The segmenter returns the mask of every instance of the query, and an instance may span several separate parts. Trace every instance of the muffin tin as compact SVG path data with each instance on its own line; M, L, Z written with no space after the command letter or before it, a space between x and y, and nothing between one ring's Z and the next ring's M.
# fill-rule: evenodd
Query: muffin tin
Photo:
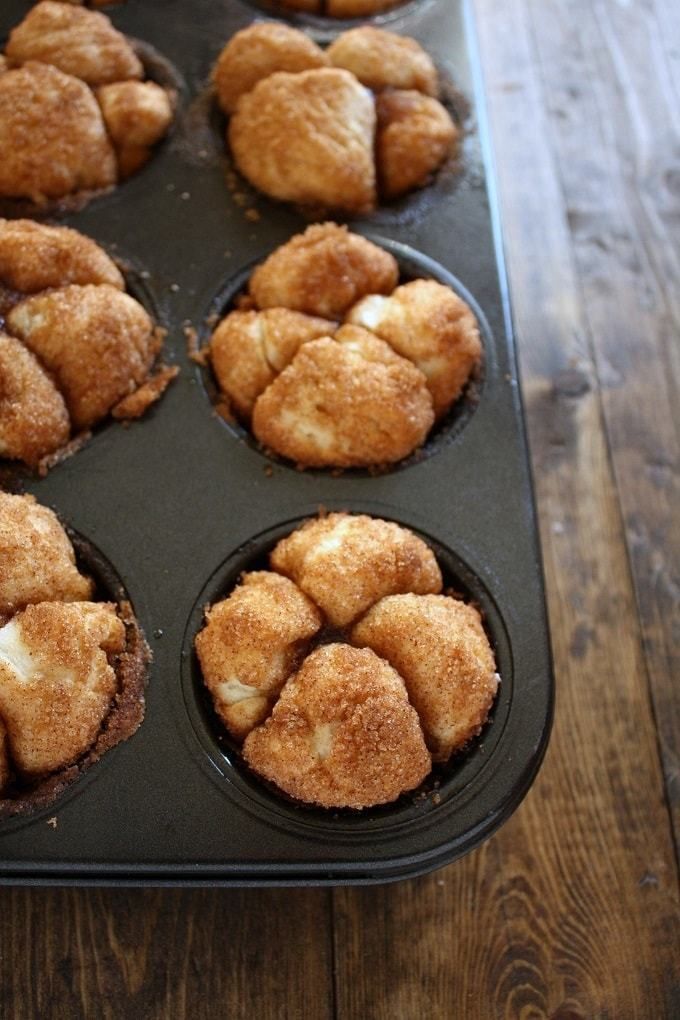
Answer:
M252 21L255 7L237 0L135 0L107 10L117 28L150 44L174 65L182 81L177 125L149 165L127 182L62 220L104 244L141 284L136 293L168 333L163 354L183 370L158 405L132 426L104 425L82 450L41 478L13 468L1 480L7 487L33 492L108 560L124 587L153 651L145 721L132 739L110 751L48 809L0 823L0 884L230 885L366 883L413 876L448 863L482 842L509 816L529 788L546 748L552 713L553 685L538 543L510 317L473 30L467 5L457 0L423 0L392 11L389 28L417 37L471 102L460 177L448 176L423 194L349 225L397 253L406 273L422 255L440 265L484 312L485 367L475 395L429 442L426 453L376 477L363 472L300 471L271 459L214 411L209 374L189 356L188 336L206 337L208 316L223 308L250 266L307 225L295 211L256 195L229 177L220 117L211 108L206 87L211 66L226 38ZM480 738L422 789L386 807L358 812L328 812L293 804L252 777L216 725L200 683L192 646L204 605L228 591L241 570L258 565L276 540L322 508L370 514L403 523L427 539L435 550L449 585L481 605L503 682L491 718ZM27 13L30 3L7 0L0 15L0 38ZM342 30L342 24L327 24L316 38Z

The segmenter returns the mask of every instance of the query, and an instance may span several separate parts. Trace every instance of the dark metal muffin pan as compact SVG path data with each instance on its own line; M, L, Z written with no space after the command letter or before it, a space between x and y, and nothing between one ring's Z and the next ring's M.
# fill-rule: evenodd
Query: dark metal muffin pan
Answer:
M406 269L413 250L438 263L472 295L484 314L485 369L475 404L442 428L424 455L384 474L304 472L266 458L253 442L214 413L206 372L187 355L186 327L205 333L205 320L237 285L245 269L307 225L298 211L253 195L247 187L229 188L220 119L211 112L206 87L211 66L228 36L254 19L254 7L236 0L132 0L108 13L124 32L149 43L174 64L184 82L176 128L146 168L122 186L62 220L96 239L134 271L144 290L136 291L168 330L165 357L183 369L178 379L146 417L127 428L113 423L100 428L84 448L41 479L19 470L8 475L12 487L32 492L103 553L122 580L153 651L145 721L132 739L110 751L46 811L0 823L0 883L226 885L366 883L413 876L452 861L486 839L516 808L536 774L546 746L552 714L553 685L537 532L475 42L469 11L463 0L425 0L391 12L389 28L417 37L471 102L461 175L438 181L427 194L351 223L353 229L395 245ZM478 741L415 794L402 797L396 804L360 812L326 812L294 804L251 776L217 728L201 688L191 646L204 604L230 589L240 571L259 562L276 539L322 508L369 513L409 525L432 543L449 583L481 605L503 679L493 715ZM31 3L6 0L0 12L0 39L25 15ZM331 22L321 32L327 37L343 28Z

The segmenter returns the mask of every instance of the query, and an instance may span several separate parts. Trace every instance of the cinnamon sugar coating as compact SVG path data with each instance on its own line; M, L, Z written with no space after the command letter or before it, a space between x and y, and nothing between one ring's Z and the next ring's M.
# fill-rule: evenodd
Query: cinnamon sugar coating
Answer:
M397 352L414 363L425 375L433 399L435 414L441 417L460 395L465 384L481 359L482 347L477 321L469 306L449 288L432 280L418 279L397 288L389 297L370 295L353 307L346 320L370 330L383 339Z
M388 90L376 97L378 124L376 144L376 156L381 195L388 201L427 184L430 177L442 164L450 152L459 132L444 106L435 99L414 90Z
M310 521L279 542L270 555L271 568L291 578L323 611L331 626L346 627L384 596L403 592L438 593L442 587L442 577L433 553L423 541L410 531L394 523L362 515L333 513Z
M430 771L431 763L415 711L409 703L399 674L371 652L340 644L323 645L308 657L297 674L284 687L269 719L248 735L243 748L244 758L254 770L294 798L329 808L348 807L357 809L393 801L401 794L418 786Z
M109 284L121 290L125 288L123 276L111 258L91 239L68 227L51 226L24 219L10 220L0 219L0 285L27 295L48 288L62 287L71 284Z
M369 647L393 666L404 679L410 700L418 713L434 760L443 762L481 731L497 692L498 680L493 653L483 629L479 612L473 607L447 596L404 594L385 598L376 604L352 630L351 639L354 645Z
M341 318L353 304L369 293L389 294L397 286L399 273L397 263L392 255L359 235L349 232L347 227L328 222L311 226L274 251L252 274L249 284L249 291L259 309L280 306L331 319Z
M69 539L55 514L49 508L39 505L31 495L16 495L0 492L0 621L32 603L47 601L71 602L90 599L93 589L92 582L77 570L74 551Z
M327 337L304 344L288 367L276 378L255 403L252 424L254 434L264 446L293 461L308 467L358 467L398 462L423 443L434 420L431 400L423 374L406 360L394 354L390 347L366 331L350 326L340 330L335 338Z
M143 67L127 39L113 27L108 17L102 14L52 0L43 0L32 8L21 23L11 31L5 51L7 57L14 62L38 61L55 66L64 72L94 86L143 76Z
M210 356L212 365L220 386L240 416L249 420L256 400L283 369L290 363L302 344L326 335L338 325L317 317L308 316L285 308L272 308L264 311L233 311L222 320L212 335L210 343Z
M349 72L334 68L319 68L298 73L278 72L258 82L252 90L241 96L229 124L229 143L237 168L257 188L273 198L360 214L368 212L376 205L375 170L373 149L376 116L372 94Z
M400 89L413 89L430 96L438 96L438 76L432 59L416 40L370 26L362 26L342 33L328 48L327 55L333 66L343 68L353 73L357 79L373 91L378 92L388 87Z
M60 769L74 761L93 744L117 690L117 677L112 661L125 649L125 629L112 604L83 602L75 603L46 602L29 606L0 629L0 712L7 730L12 761L23 777L40 775Z
M118 148L149 148L158 142L166 133L173 119L173 104L167 91L155 82L130 80L113 82L97 89L96 94L109 135Z
M213 77L219 103L225 114L233 113L240 96L250 91L261 80L278 71L297 72L328 66L329 61L324 51L303 32L281 23L264 22L252 24L238 32L231 38L222 51L215 66Z
M213 605L206 613L206 625L196 638L195 645L205 682L212 695L216 711L234 737L242 739L264 719L284 683L296 667L311 638L320 628L323 619L317 608L290 580L275 573L261 571L243 575L240 585L224 600Z
M0 457L22 460L30 466L36 466L43 457L60 449L68 440L70 432L70 421L63 398L48 375L33 354L14 338L0 332Z
M158 347L152 323L147 313L135 299L108 285L70 286L27 298L12 309L7 318L9 327L38 357L53 374L64 397L75 428L87 428L106 415L114 404L144 381Z
M29 198L37 203L79 191L106 188L116 183L116 160L96 99L86 84L47 64L29 62L20 68L6 71L0 78L0 196Z

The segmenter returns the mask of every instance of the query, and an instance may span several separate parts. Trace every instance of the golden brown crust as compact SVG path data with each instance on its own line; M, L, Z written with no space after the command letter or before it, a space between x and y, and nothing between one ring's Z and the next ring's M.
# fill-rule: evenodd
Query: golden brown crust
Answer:
M211 607L206 614L206 627L196 636L195 645L205 683L211 693L218 714L234 737L241 739L266 717L272 702L306 650L309 640L320 628L323 618L312 602L287 578L265 571L243 574L240 585L227 598Z
M210 359L219 384L241 418L249 419L257 398L276 377L291 361L302 344L329 334L337 325L324 319L305 315L285 308L273 308L263 311L234 311L224 318L212 335L210 343Z
M432 175L445 160L458 136L458 131L447 111L437 100L416 91L388 90L379 95L376 100L378 123L376 146L377 167L381 196L389 200L426 185Z
M30 604L48 601L72 602L91 599L93 588L92 582L80 574L76 566L74 550L63 528L52 510L38 504L32 496L11 494L0 492L0 605L0 622Z
M332 66L343 68L353 73L358 80L376 93L388 87L400 89L413 89L431 96L438 96L438 77L433 61L423 48L413 39L370 26L361 26L340 34L326 51Z
M144 381L156 350L153 324L143 307L128 295L107 285L72 286L27 298L14 307L8 315L8 327L30 348L53 374L64 397L75 428L86 428L104 417L114 404Z
M319 648L307 658L296 676L287 682L268 720L250 733L244 744L244 758L253 769L294 798L329 808L361 808L389 802L420 784L432 767L417 716L409 703L400 677L373 653L336 643Z
M302 346L291 363L255 402L252 421L253 433L264 446L301 465L311 467L356 467L397 462L407 456L423 442L434 421L431 401L423 373L369 333L355 329L351 334L340 332L337 339L325 338L309 342Z
M277 249L255 270L250 279L249 290L259 309L280 306L331 319L341 318L349 308L363 296L370 293L390 294L397 285L399 272L397 263L393 256L364 238L348 231L347 227L328 222L312 226Z
M449 288L432 280L419 279L397 288L390 297L372 295L359 302L347 316L348 321L369 329L388 343L397 352L414 363L426 376L437 416L443 415L460 395L465 384L481 359L482 347L477 321L469 306Z
M93 86L143 76L143 67L127 39L116 30L105 15L51 0L41 0L11 33L5 51L8 58L16 64L34 60L51 65Z
M173 103L171 97L164 88L152 81L143 82L133 80L110 83L97 89L96 95L109 135L118 148L148 148L157 143L166 133L173 119Z
M133 392L114 405L111 411L112 417L118 420L131 421L143 416L150 407L159 400L169 385L179 375L179 367L162 365Z
M305 33L280 23L266 22L253 24L235 34L221 52L214 69L213 77L220 106L228 115L234 111L240 96L250 91L261 80L278 71L295 73L315 68L326 67L329 63L327 56Z
M404 679L411 702L417 711L426 736L426 741L435 761L445 761L479 732L487 718L497 691L498 681L493 653L483 629L479 613L471 606L446 596L404 594L385 598L372 608L353 630L350 638L355 645L367 646L391 663Z
M439 593L442 587L442 577L434 555L427 545L410 531L394 523L362 515L333 513L310 521L279 542L271 554L270 562L273 569L291 578L323 611L331 625L338 627L348 626L377 601L387 595L404 592Z
M63 398L33 354L17 340L0 332L0 457L21 460L31 466L36 466L43 457L58 450L67 443L70 433L70 421Z
M38 203L78 191L103 189L116 183L116 161L96 99L84 83L48 65L31 62L16 70L10 70L0 76L0 196L28 198Z
M229 125L229 144L238 169L255 187L274 198L361 214L370 211L376 203L374 158L375 106L371 94L348 71L332 68L320 68L294 74L278 72L261 81L249 92L240 98Z
M16 220L0 219L0 284L24 294L31 294L48 288L61 287L71 284L106 283L121 290L126 289L123 276L113 261L93 240L70 228L49 226L24 219Z
M112 604L83 602L77 603L45 602L26 608L0 630L0 713L7 729L12 760L19 773L27 776L46 774L70 764L93 744L117 690L117 676L108 660L125 649L125 629Z

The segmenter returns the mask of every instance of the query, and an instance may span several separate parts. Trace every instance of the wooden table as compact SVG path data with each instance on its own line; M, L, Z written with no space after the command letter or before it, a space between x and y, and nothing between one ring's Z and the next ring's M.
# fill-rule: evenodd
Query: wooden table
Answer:
M680 367L680 5L675 0L475 0L485 67L538 500L558 687L557 717L547 761L530 795L511 821L479 852L429 877L386 887L329 890L149 891L0 890L0 1018L304 1018L492 1020L496 1018L646 1020L680 1017L680 921L677 850L680 837L680 749L678 641L678 390Z

